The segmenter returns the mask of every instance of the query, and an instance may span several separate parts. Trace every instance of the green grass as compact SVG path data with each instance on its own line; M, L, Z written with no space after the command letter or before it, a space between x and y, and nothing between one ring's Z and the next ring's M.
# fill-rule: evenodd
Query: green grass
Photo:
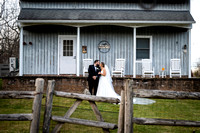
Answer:
M200 121L200 101L196 100L168 100L156 99L156 103L151 105L134 105L134 117L158 118L169 119L189 120ZM31 113L32 104L32 100L21 99L21 100L4 99L0 99L0 114L19 113ZM191 133L196 130L196 133L200 133L200 128L190 127L185 127L163 126L153 126L147 125L149 126L138 125L134 124L134 133ZM118 117L119 105L117 105L106 103L96 103L103 117L106 122L117 123ZM0 133L12 133L17 132L21 133L25 132L29 132L30 122L18 122L2 121L0 124ZM54 96L53 102L53 106L52 115L56 115L63 116L69 108L74 102L74 99L67 99L56 97ZM61 128L61 132L70 133L101 133L103 129L97 128L84 126L72 124L63 124L65 125ZM71 117L76 118L87 119L92 120L96 120L96 118L91 108L91 107L87 101L83 101L72 115ZM42 106L41 118L40 125L40 132L42 132L43 117L44 111L44 106ZM51 126L50 130L52 130L56 123L56 122L51 121ZM116 133L118 130L111 130L112 133ZM44 98L42 104L45 105L45 100Z
M0 79L0 91L2 88L2 79Z

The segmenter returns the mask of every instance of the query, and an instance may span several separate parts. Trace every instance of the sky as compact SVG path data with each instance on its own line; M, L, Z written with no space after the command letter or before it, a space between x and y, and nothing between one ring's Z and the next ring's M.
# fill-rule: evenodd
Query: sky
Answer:
M191 0L191 13L196 22L197 23L193 24L193 26L191 34L191 48L192 52L191 57L192 64L194 65L198 58L200 58L200 0Z

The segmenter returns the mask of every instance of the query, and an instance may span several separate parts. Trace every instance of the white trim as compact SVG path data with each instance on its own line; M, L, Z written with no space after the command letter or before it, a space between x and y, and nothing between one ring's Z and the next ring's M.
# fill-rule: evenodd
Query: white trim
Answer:
M150 36L143 35L139 36L136 36L136 40L138 38L149 38L150 40L150 54L149 52L150 56L149 54L150 58L148 58L152 60L152 55L153 51L152 47L153 49L152 44L152 38L154 37ZM141 60L137 60L136 58L136 63L141 63L143 61Z
M66 38L70 37L68 38L73 37L78 37L75 35L58 35L58 65L56 66L58 66L57 70L57 74L60 75L60 39L62 38Z
M57 67L58 75L60 75L60 49L59 51L60 47L59 44L60 46L60 40L61 36L60 38L61 35L58 35L58 66L57 64L58 69Z
M19 76L23 76L23 27L21 27L20 32L20 49L19 47L20 53L20 57L19 70Z
M134 53L133 58L133 78L136 78L136 38L137 40L136 31L136 27L134 27L133 30L133 46L134 44L133 51L133 55Z
M194 21L144 21L146 20L142 21L135 21L129 20L131 21L119 20L115 21L117 20L18 20L18 22L25 23L123 23L136 24L140 23L138 24L191 24L196 22Z
M152 23L143 24L139 23L141 24L125 23L50 23L46 22L48 23L19 23L22 25L24 26L22 27L31 26L45 24L50 25L48 24L61 25L65 26L78 27L84 27L91 26L106 25L112 25L121 26L133 28L135 27L138 28L143 27L158 26L169 26L183 28L187 28L187 29L191 28L191 24L150 24Z
M64 38L77 37L77 35L58 35L58 37L63 38Z
M191 0L189 0L189 11L191 14Z
M80 71L79 73L80 65L79 61L80 49L80 27L77 27L77 58L76 56L77 66L76 65L77 69L76 67L77 71L76 75L79 76L80 76Z
M191 29L187 30L189 31L189 37L188 42L189 40L188 47L188 58L189 62L188 67L188 78L191 78Z

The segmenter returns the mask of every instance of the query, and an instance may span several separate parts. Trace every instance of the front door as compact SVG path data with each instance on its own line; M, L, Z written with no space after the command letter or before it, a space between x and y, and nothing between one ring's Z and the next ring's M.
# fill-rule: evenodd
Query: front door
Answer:
M60 36L59 39L59 74L76 74L76 44L77 46L76 41L76 36Z

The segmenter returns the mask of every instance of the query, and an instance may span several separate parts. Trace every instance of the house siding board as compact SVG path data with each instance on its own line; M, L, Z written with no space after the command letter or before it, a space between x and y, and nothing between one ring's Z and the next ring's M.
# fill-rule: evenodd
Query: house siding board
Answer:
M30 2L22 1L21 3L21 7L24 8L49 8L70 9L117 9L138 10L143 10L139 4L138 3L130 2L109 2ZM157 6L152 10L189 10L189 0L185 0L187 1L183 1L175 3L171 3L161 2L157 3ZM148 5L147 6L148 8Z
M138 28L137 31L137 35L151 35L153 38L153 45L152 43L153 49L153 55L152 59L153 61L153 65L155 69L155 73L157 76L162 69L163 66L166 69L167 73L167 75L169 75L170 69L170 59L175 58L179 58L181 59L181 63L182 75L188 75L188 57L188 53L184 54L182 51L182 49L183 45L187 44L188 46L188 32L186 29L167 27L150 27L148 28ZM140 71L141 63L137 63L137 69L136 67L137 73L137 75L141 75L141 69ZM150 31L150 32L148 31L149 29Z
M32 28L24 28L24 41L28 44L24 46L24 74L57 74L58 58L58 35L76 35L76 28L69 27L65 27L47 26L41 26L37 27L33 26ZM27 43L32 42L32 46ZM54 29L51 28L54 27Z
M114 60L117 58L125 58L126 60L126 70L125 74L132 75L133 73L132 67L133 61L133 57L132 53L133 49L133 37L132 28L128 28L124 31L117 31L117 29L123 28L125 27L116 27L113 29L109 26L110 27L105 27L101 29L108 29L103 32L105 32L104 36L102 35L102 31L96 29L95 33L88 33L88 32L90 28L81 28L81 44L88 44L88 53L86 54L82 54L80 62L80 63L82 67L82 59L86 58L99 59L105 62L110 68L115 65L114 64ZM179 28L161 27L152 27L148 28L138 28L137 31L137 35L152 36L153 49L152 56L154 66L156 75L158 75L163 66L166 70L168 75L169 75L170 65L170 59L175 58L179 58L183 61L181 66L183 75L187 75L188 74L187 69L187 65L188 61L186 54L183 54L182 49L183 45L187 43L188 42L187 37L188 32L184 29L180 30ZM97 47L99 41L106 39L111 45L111 49L109 53L100 53L96 47L96 51L95 49L95 45ZM136 69L137 75L141 75L141 63L137 63L136 65ZM107 31L109 28L110 32L108 31ZM80 70L81 72L82 74L82 70Z
M83 45L83 44L87 46L88 48L88 53L84 54L81 54L81 58L80 63L81 69L82 67L82 60L85 58L90 58L94 60L97 59L106 63L110 69L113 67L114 67L114 63L116 58L125 58L126 60L126 74L131 74L132 72L132 66L133 62L132 58L131 61L128 59L132 57L131 53L130 55L131 51L133 51L133 37L132 33L133 29L131 28L122 27L114 26L96 26L92 27L87 27L81 28L81 39L80 44ZM104 40L108 41L111 47L109 52L107 53L103 53L99 52L98 47L99 42L101 41ZM131 47L128 49L126 49L127 46ZM82 73L82 70L79 71Z
M92 26L90 27L80 27L80 74L82 74L82 60L86 58L90 58L94 60L99 59L107 64L110 69L114 66L116 58L126 58L126 64L125 75L133 75L133 28L124 27L116 26ZM57 74L58 66L58 35L76 35L76 28L68 27L53 26L49 26L43 29L42 27L36 28L24 28L24 41L28 44L24 46L24 74ZM170 65L170 58L180 58L181 60L182 75L188 75L188 53L184 54L182 50L183 45L187 44L188 48L188 33L187 29L168 27L145 27L143 28L137 28L137 35L146 36L152 36L152 55L153 65L155 69L155 74L158 75L160 70L164 67L169 75ZM103 40L107 40L111 46L109 53L100 53L98 49L98 43ZM136 63L136 74L141 76L141 63ZM82 46L87 46L87 54L82 54ZM33 43L33 45L28 45L29 41ZM44 32L39 32L38 29L42 31Z

